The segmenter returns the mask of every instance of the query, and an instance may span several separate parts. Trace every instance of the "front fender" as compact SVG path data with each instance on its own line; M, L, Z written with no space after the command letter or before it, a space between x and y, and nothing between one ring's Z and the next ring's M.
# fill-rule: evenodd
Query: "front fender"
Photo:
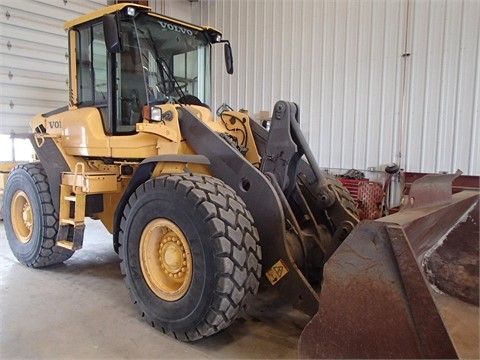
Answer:
M131 195L139 186L147 181L151 178L157 163L164 162L191 163L208 165L210 163L207 157L200 155L187 155L169 154L167 155L162 155L150 157L143 160L133 175L132 179L127 186L114 212L114 221L113 238L114 248L117 252L119 243L118 238L120 228L120 224L124 209Z
M286 247L285 218L281 202L274 188L266 176L253 166L250 162L212 130L190 111L184 108L179 108L179 121L182 135L198 154L206 156L210 161L210 168L214 176L220 179L234 189L238 195L242 198L253 217L260 236L260 244L262 248L262 267L267 271L274 268L280 261L285 265L287 273L275 282L274 287L298 309L312 315L316 313L318 306L318 297L298 268Z

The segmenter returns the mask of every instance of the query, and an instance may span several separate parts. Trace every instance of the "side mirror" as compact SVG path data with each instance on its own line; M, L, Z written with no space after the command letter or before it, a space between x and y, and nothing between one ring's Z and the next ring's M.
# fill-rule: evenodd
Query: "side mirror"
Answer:
M105 41L106 47L108 52L113 53L122 53L122 46L118 16L115 14L107 14L103 16L103 25Z
M224 46L224 52L226 69L228 74L233 74L234 70L233 65L233 58L232 49L230 43L227 41Z

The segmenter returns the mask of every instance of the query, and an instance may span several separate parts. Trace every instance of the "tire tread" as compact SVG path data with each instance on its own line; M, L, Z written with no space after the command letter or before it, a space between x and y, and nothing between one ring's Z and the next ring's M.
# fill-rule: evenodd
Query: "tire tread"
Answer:
M128 216L135 202L147 188L153 190L158 187L168 187L180 192L186 197L193 197L195 201L195 208L203 215L203 221L215 229L210 240L214 242L213 247L218 281L213 300L203 319L192 328L184 332L170 331L145 315L149 323L153 326L161 329L161 331L182 341L193 341L213 334L229 326L236 318L242 309L246 308L252 297L257 293L261 274L261 252L258 233L253 224L253 218L240 197L222 181L211 176L194 174L176 174L153 179L145 183L133 194L125 208L120 228L120 247L125 240L123 236ZM121 266L122 272L126 277L127 285L130 289L124 266L123 252L120 251L122 261Z
M41 163L35 162L18 165L13 169L11 174L16 171L24 171L34 182L35 189L38 193L41 200L41 205L43 216L41 223L43 228L41 232L44 236L40 241L42 242L40 250L36 258L28 262L20 259L18 260L28 267L39 268L49 266L64 262L73 255L73 251L56 246L56 237L58 229L58 217L54 207L47 176ZM13 233L11 236L15 236Z

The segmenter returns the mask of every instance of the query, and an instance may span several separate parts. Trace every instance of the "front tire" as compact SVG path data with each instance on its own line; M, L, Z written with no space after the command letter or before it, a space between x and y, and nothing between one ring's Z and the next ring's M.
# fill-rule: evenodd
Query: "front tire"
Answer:
M53 204L47 177L41 163L28 163L15 167L9 174L4 193L4 224L7 238L11 249L15 257L23 264L30 267L44 267L60 263L68 259L73 255L74 251L62 248L55 245L58 228L58 218Z
M245 205L232 189L219 180L209 176L182 174L165 176L147 181L132 194L124 211L119 237L120 245L121 269L125 276L125 282L133 300L149 324L165 333L182 341L190 341L214 334L230 325L257 291L261 272L260 260L261 256L257 230L253 225L253 220Z

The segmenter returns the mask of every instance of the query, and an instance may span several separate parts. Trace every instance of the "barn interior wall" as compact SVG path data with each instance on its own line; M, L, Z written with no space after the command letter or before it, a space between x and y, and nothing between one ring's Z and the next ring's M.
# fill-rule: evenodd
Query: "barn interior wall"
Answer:
M214 100L217 107L224 102L235 108L247 108L254 118L260 118L261 111L271 111L276 101L280 99L296 102L299 106L301 126L320 165L325 168L362 169L379 168L394 161L407 171L426 172L455 172L458 168L468 175L480 174L479 148L480 60L480 2L473 0L339 0L296 0L201 0L195 5L197 21L220 29L232 43L235 57L235 75L229 76L224 72L222 49L216 49L214 69Z
M270 112L277 100L295 101L299 106L301 126L320 165L330 169L363 169L380 168L387 163L396 162L409 172L454 172L458 168L470 175L480 175L479 142L480 63L480 2L473 0L318 0L197 0L152 0L148 3L154 10L171 16L220 29L232 43L235 59L235 75L225 74L222 47L214 46L213 82L214 108L226 102L234 108L247 108L255 119L259 119L262 111ZM0 134L28 131L28 122L34 114L64 106L67 98L67 42L63 22L108 4L107 0L63 1L39 0L4 0L0 4Z

